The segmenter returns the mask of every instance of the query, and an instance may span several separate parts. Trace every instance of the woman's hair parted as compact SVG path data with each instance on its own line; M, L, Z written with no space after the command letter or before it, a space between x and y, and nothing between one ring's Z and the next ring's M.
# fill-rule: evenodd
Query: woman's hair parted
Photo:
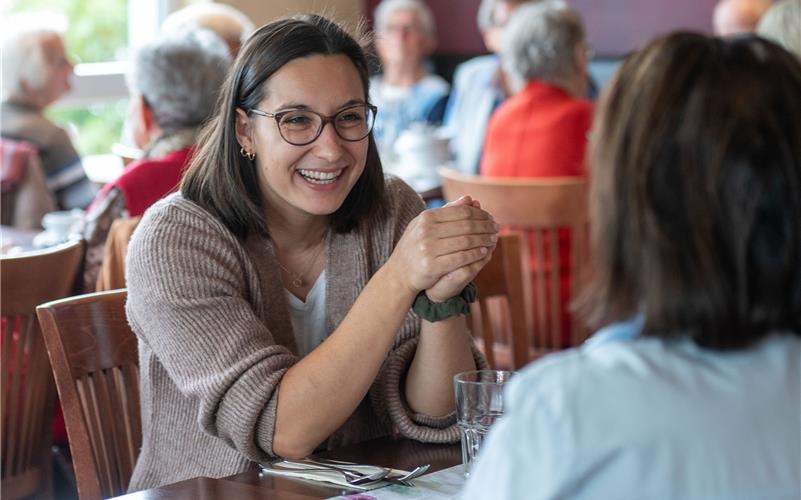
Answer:
M357 41L340 25L324 17L316 15L304 15L275 21L258 29L243 46L227 78L217 104L217 113L201 134L198 150L182 181L181 192L184 197L193 201L221 220L232 233L243 239L253 232L267 236L268 232L264 216L256 164L241 155L236 136L236 108L249 111L265 98L265 82L277 71L292 60L313 55L346 55L358 72L363 85L365 101L369 95L367 36L362 34ZM386 202L383 172L375 143L371 132L364 171L341 206L331 217L331 228L337 232L349 232L363 217L384 211Z
M688 336L701 346L719 350L743 348L774 332L789 331L801 336L801 119L801 63L781 47L756 37L724 39L689 33L675 33L657 39L625 61L602 100L590 145L592 239L596 273L578 304L590 324L599 326L641 314L645 317L644 335L667 338Z

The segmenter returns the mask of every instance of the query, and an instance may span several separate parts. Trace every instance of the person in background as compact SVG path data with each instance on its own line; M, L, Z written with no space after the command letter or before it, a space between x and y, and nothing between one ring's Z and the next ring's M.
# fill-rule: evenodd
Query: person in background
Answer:
M783 0L773 5L761 18L757 26L756 32L761 36L777 43L801 59L801 0Z
M501 35L504 26L516 8L522 4L541 0L482 0L478 11L477 22L485 44L491 54L479 56L460 64L455 70L452 91L448 100L444 120L444 126L450 139L450 147L456 169L467 174L478 174L485 136L486 128L492 113L506 98L509 93L503 73L500 66L500 59L496 54L500 51Z
M716 5L713 12L713 30L716 35L721 36L728 36L737 34L754 32L761 16L769 9L774 0L720 0Z
M255 27L251 20L243 13L230 5L207 2L190 4L173 12L165 18L160 28L160 36L173 36L184 31L191 31L199 29L205 29L209 30L219 37L227 44L231 59L235 59L242 44L253 31ZM130 122L126 121L121 135L120 144L116 145L123 157L141 158L141 151L135 146L130 127Z
M659 38L627 59L604 96L595 122L590 154L592 242L596 271L582 307L588 321L601 328L583 347L547 356L513 377L504 396L508 410L489 434L466 485L463 499L574 499L801 498L801 158L801 61L780 47L757 37L722 39L689 33L676 33Z
M177 188L183 173L190 160L200 127L212 114L219 90L225 78L231 62L227 47L220 38L206 30L181 31L173 36L165 36L139 49L133 62L133 68L128 77L128 84L132 99L128 118L135 144L144 151L144 157L128 165L118 178L104 186L90 206L85 216L84 235L87 245L84 284L85 292L94 289L104 253L104 245L112 222L120 218L140 216L156 201Z
M48 13L21 13L4 17L2 48L2 102L0 106L0 134L4 138L31 143L37 150L46 178L46 185L51 190L60 209L86 208L97 191L84 172L80 157L66 132L44 116L44 110L69 91L73 65L65 51L62 34L66 26L64 16Z
M380 154L385 162L393 160L395 140L413 123L441 124L450 86L444 79L429 72L426 65L426 59L433 51L436 45L436 28L432 12L422 0L383 0L375 10L376 49L382 64L382 73L371 79L370 100L379 108L374 131Z
M481 164L481 176L535 178L582 176L586 175L584 160L587 138L592 119L593 105L585 99L587 84L587 52L583 23L579 14L563 2L548 1L519 7L504 30L501 59L513 94L493 113L488 126ZM569 306L571 298L571 235L569 229L560 229L558 235L560 286L562 346L569 347L572 327ZM534 281L537 268L551 269L555 267L548 257L537 261L536 239L531 238L530 264ZM532 280L532 304L538 304L542 298L536 296L537 284ZM548 246L549 234L543 234L543 245Z
M555 0L520 7L505 29L501 59L513 96L506 100L494 113L488 126L480 168L481 175L497 177L556 177L585 175L584 154L592 118L592 104L585 99L587 80L587 50L583 23L579 14L563 2Z
M218 3L195 3L180 9L167 16L160 29L161 35L170 35L186 30L192 30L200 28L209 29L227 43L232 60L236 57L241 46L254 30L255 26L245 14L231 6Z
M427 442L458 442L452 381L455 373L487 365L472 345L464 317L474 296L470 281L489 260L497 240L497 223L467 196L447 207L424 211L421 198L398 178L384 175L371 129L376 108L369 103L368 61L362 45L337 24L316 14L277 20L258 29L243 46L222 91L216 115L208 124L180 191L158 202L145 213L130 243L127 262L127 317L139 341L143 444L131 481L132 491L199 476L220 477L245 471L276 457L303 458L318 449L330 449L382 436L399 435Z

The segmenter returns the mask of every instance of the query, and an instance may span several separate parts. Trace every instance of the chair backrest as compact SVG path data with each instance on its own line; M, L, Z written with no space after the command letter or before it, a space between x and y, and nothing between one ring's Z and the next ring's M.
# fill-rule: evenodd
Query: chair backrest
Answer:
M473 280L478 289L477 306L479 314L472 314L473 332L480 332L481 344L490 366L497 369L519 369L529 361L529 351L523 278L521 258L521 237L516 234L501 235L491 259ZM503 311L507 314L498 314L497 309L505 307ZM497 298L504 299L498 303L492 303ZM506 332L511 332L511 338L506 338Z
M481 202L482 207L491 213L507 232L517 233L522 236L521 256L523 263L523 273L531 276L531 280L524 280L524 290L526 297L526 317L530 332L529 341L533 351L549 351L580 343L586 336L586 332L578 321L563 321L569 313L565 310L570 298L574 297L587 271L588 252L588 188L586 179L573 177L535 179L529 178L489 178L466 175L445 168L439 169L445 200L453 200L468 194ZM565 324L569 325L570 332L562 332Z
M125 275L125 260L130 239L142 216L118 219L112 223L106 238L103 260L96 284L95 291L101 291L126 288Z
M48 358L35 310L37 304L70 295L82 262L83 246L82 242L73 242L48 249L0 258L0 299L2 338L2 362L0 369L2 376L2 466L2 495L3 499L26 497L40 489L49 490L51 484L50 463L51 429L55 405L56 392Z
M79 495L82 500L93 500L126 493L141 444L141 431L137 341L127 322L125 311L126 289L82 295L41 305L37 309L62 405L73 461Z

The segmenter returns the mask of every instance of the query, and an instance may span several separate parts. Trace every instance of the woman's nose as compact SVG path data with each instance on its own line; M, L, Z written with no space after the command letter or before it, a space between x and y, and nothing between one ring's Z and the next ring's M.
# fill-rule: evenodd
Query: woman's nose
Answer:
M342 139L338 136L333 123L325 123L319 137L314 143L315 154L320 157L330 162L337 160L342 156L344 150L342 143Z

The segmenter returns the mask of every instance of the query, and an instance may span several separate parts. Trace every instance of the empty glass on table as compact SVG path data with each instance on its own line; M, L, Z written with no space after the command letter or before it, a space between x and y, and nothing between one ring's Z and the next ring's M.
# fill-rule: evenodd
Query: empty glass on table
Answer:
M504 410L503 393L504 385L514 373L509 371L489 370L478 370L457 374L454 378L454 385L456 401L457 422L461 435L462 456L465 475L469 475L470 464L477 456L482 443L493 423L502 415Z

